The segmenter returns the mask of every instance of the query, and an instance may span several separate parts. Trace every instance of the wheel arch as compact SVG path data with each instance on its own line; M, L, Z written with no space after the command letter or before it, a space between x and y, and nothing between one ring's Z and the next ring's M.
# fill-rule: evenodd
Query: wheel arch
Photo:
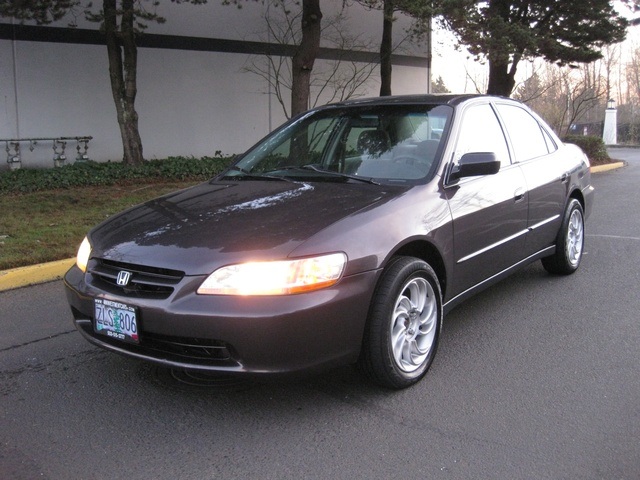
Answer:
M585 203L585 199L583 194L581 190L578 188L574 188L572 192L570 194L567 200L567 204L571 199L575 199L578 200L582 207L584 212L586 207Z
M438 249L431 243L425 240L420 240L416 239L400 246L391 254L387 260L387 264L390 259L396 256L409 256L421 259L430 265L436 274L439 282L443 299L446 297L447 277L447 270L442 256Z

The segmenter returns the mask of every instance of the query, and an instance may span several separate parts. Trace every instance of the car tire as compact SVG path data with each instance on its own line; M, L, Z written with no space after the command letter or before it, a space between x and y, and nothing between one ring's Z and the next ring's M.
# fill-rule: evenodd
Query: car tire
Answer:
M359 362L360 369L374 382L385 387L396 389L406 388L416 383L425 375L431 364L435 355L441 329L443 314L441 288L436 274L426 262L416 258L399 256L392 259L383 273L375 292L370 309Z
M565 211L563 221L556 240L556 251L554 255L542 259L542 266L550 273L564 275L572 274L577 270L580 264L582 256L584 243L584 214L583 209L579 201L575 199L571 199Z

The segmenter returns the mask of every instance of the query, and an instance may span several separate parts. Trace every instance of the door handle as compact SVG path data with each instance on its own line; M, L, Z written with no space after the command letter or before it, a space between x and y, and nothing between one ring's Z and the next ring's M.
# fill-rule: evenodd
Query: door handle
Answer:
M521 187L517 189L516 189L514 193L514 198L515 202L518 202L523 200L525 196L526 192L527 191L523 188Z
M561 183L565 184L566 183L568 182L569 177L569 173L565 172L561 177Z

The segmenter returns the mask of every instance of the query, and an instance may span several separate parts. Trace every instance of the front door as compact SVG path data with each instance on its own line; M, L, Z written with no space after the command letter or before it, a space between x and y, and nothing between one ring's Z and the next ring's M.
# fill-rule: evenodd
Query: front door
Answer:
M459 294L518 262L523 255L527 230L528 194L524 176L518 164L512 164L504 133L492 106L488 103L472 105L464 110L453 157L454 164L467 152L493 152L502 163L498 174L463 178L445 188L453 220L454 238L454 283L450 291L450 298Z

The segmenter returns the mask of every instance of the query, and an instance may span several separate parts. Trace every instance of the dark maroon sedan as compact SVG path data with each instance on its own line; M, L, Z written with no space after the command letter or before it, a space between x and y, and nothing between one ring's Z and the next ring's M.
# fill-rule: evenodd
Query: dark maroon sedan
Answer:
M391 388L404 388L418 381L428 370L436 351L444 313L464 299L537 259L553 274L572 274L580 265L584 240L584 222L590 212L593 198L588 159L576 146L563 144L546 124L522 104L505 98L449 95L377 98L330 105L303 114L271 134L238 159L233 166L209 182L159 198L116 215L92 230L79 248L77 263L65 276L66 290L77 328L91 343L119 353L170 367L225 373L252 374L295 373L357 362L374 381Z

